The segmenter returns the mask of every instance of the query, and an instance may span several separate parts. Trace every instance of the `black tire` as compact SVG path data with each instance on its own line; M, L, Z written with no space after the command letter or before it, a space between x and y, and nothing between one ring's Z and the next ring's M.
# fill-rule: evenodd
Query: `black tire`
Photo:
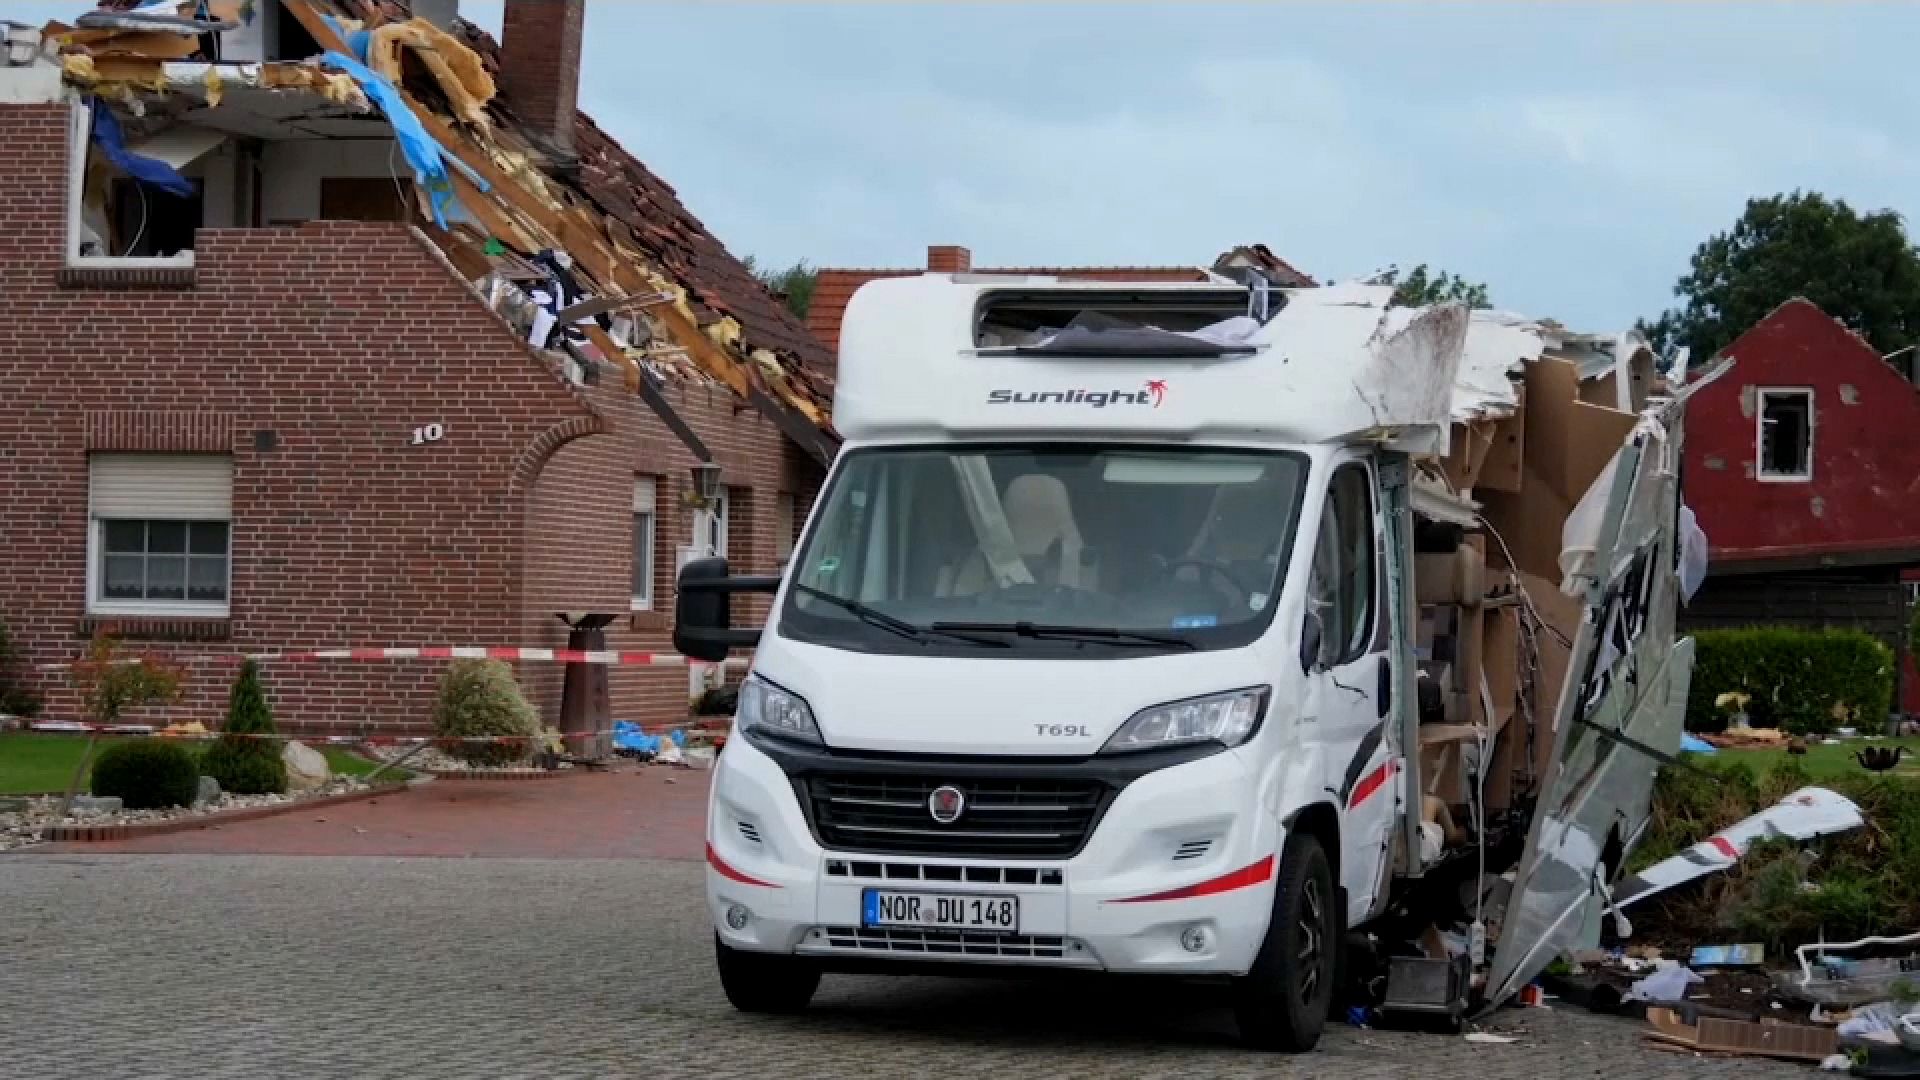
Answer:
M806 1009L820 982L821 974L816 966L802 958L737 950L727 946L715 936L716 962L724 993L731 1004L739 1011L750 1013L785 1014L797 1013Z
M1242 1040L1254 1049L1290 1053L1313 1051L1322 1033L1333 999L1340 941L1340 924L1329 862L1318 840L1309 834L1290 835L1283 852L1275 891L1274 912L1266 938L1251 970L1234 984L1235 1017Z

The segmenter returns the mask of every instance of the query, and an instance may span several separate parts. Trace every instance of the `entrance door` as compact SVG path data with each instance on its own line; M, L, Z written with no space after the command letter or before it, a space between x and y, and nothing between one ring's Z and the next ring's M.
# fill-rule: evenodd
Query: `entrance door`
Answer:
M691 542L682 552L676 567L676 581L680 567L692 559L714 556L726 557L728 553L728 501L726 489L722 488L715 496L711 504L693 515ZM690 701L698 698L707 688L724 683L724 666L690 662L688 666L688 685Z
M1309 633L1318 632L1319 648L1302 659L1308 665L1306 692L1316 740L1325 746L1328 762L1346 763L1337 794L1343 811L1341 881L1349 900L1349 925L1364 920L1383 897L1388 849L1400 799L1394 779L1399 765L1388 723L1390 688L1387 616L1383 588L1382 529L1372 465L1364 459L1341 462L1331 478L1320 518L1309 586Z

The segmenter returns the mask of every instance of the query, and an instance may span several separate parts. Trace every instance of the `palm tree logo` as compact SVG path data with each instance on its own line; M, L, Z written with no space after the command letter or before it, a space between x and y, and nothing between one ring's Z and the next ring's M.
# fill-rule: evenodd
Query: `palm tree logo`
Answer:
M1152 405L1156 408L1160 407L1166 393L1167 385L1165 381L1156 379L1147 381L1146 390L1152 397Z

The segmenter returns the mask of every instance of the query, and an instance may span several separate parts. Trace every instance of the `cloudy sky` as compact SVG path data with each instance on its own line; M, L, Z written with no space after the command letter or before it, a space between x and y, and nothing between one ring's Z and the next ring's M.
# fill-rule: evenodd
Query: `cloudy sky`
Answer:
M1920 78L1912 74L1920 6L1877 4L1280 3L1238 6L1115 4L671 4L595 0L589 5L582 105L670 183L736 254L825 265L920 265L927 244L964 244L979 264L1195 264L1236 243L1260 241L1323 281L1426 261L1489 283L1497 304L1598 331L1659 311L1697 242L1734 221L1747 197L1802 187L1845 198L1861 208L1912 212L1920 201ZM498 33L501 0L465 0L462 13ZM0 7L65 12L84 5L3 0Z

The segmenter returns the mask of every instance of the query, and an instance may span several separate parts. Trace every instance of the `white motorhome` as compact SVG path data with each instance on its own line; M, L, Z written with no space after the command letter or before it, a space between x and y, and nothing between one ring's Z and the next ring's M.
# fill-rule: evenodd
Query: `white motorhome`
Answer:
M1606 881L1644 823L1652 759L1675 748L1690 656L1673 638L1678 401L1651 392L1650 352L1623 342L1577 376L1627 420L1553 517L1554 599L1570 607L1559 684L1513 650L1500 677L1436 696L1431 604L1491 605L1487 559L1456 573L1481 510L1435 463L1486 463L1459 435L1519 415L1525 362L1540 358L1541 327L1449 307L1395 308L1385 287L1343 286L1282 292L1238 284L1090 284L1035 278L928 275L862 286L843 321L834 421L846 442L781 579L733 579L717 558L683 570L675 643L701 660L754 647L732 732L715 766L707 830L708 891L721 979L736 1007L777 1012L805 1007L823 972L1062 968L1230 980L1240 1031L1256 1047L1308 1050L1321 1034L1351 930L1406 915L1412 887L1451 857L1488 846L1488 775L1524 776L1501 821L1526 843L1496 917L1485 910L1487 875L1473 869L1475 923L1498 942L1479 997L1497 1003L1567 946L1595 936ZM731 629L728 595L749 589L774 593L764 629ZM1432 748L1464 731L1471 783L1445 790ZM1507 550L1515 620L1544 619ZM1544 485L1578 472L1557 454ZM1542 702L1530 724L1514 716L1527 694ZM1416 532L1453 529L1437 550ZM1465 826L1443 819L1463 799Z

